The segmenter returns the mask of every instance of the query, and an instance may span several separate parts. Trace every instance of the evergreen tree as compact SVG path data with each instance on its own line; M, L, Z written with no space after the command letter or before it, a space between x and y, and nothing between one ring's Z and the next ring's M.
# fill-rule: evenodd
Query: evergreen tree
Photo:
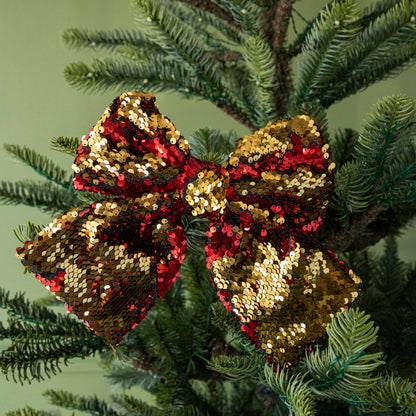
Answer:
M305 113L317 119L335 159L337 187L318 240L341 257L363 280L362 292L349 310L333 319L319 345L292 369L268 365L262 353L255 349L217 298L207 270L203 270L206 221L198 218L184 218L188 250L180 278L140 324L125 337L115 352L77 320L56 313L40 302L30 303L20 294L13 296L0 290L0 306L9 312L8 322L0 325L0 339L10 340L7 348L0 356L0 366L4 374L21 383L50 377L72 358L101 353L112 380L127 389L138 384L156 396L155 406L123 393L105 402L93 397L79 397L63 391L46 391L51 403L94 415L306 415L358 415L366 412L387 415L397 413L416 414L416 354L416 267L399 260L395 236L415 216L416 202L416 100L402 95L385 97L373 106L360 133L348 128L330 136L327 130L327 110L331 105L387 77L394 76L411 64L416 54L416 0L382 0L361 11L354 0L333 0L314 18L308 22L291 45L287 40L287 31L292 20L294 0L179 0L134 0L138 16L137 31L66 29L62 38L71 48L93 48L108 51L108 57L68 65L64 73L69 84L87 91L116 90L169 91L208 100L253 131L274 120ZM0 201L9 204L26 204L57 214L97 198L96 194L72 190L70 177L54 162L26 147L6 145L5 150L44 177L44 182L1 182ZM223 163L237 139L232 133L206 128L195 131L189 139L194 157ZM73 156L80 141L76 138L60 137L52 141L52 147ZM30 223L14 231L21 241L31 239L43 227ZM45 415L49 413L26 407L8 415ZM376 255L369 247L386 237L384 255Z

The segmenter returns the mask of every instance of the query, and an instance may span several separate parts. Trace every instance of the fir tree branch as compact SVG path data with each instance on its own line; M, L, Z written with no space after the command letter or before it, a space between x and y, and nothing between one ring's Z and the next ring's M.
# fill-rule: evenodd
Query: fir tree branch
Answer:
M367 27L376 19L380 16L384 14L391 8L400 3L403 0L383 0L378 3L372 4L367 8L363 9L363 15L358 22L361 27ZM290 46L288 50L288 54L291 58L295 56L302 52L302 47L310 32L315 23L321 19L325 9L322 9L314 19L307 23L306 27L304 29L297 37L294 42ZM338 0L332 0L326 5L331 7L333 3L340 1Z
M34 224L29 221L27 225L19 225L18 228L14 229L13 232L17 239L22 243L26 241L31 240L45 227L43 226Z
M14 297L10 297L10 293L4 289L0 287L0 308L7 309L9 314L31 322L41 323L47 321L56 322L60 325L62 324L61 320L61 315L58 315L50 309L43 306L37 305L30 302L25 298L23 293L17 293Z
M264 367L264 373L262 383L272 389L286 405L289 411L289 414L293 414L297 416L316 416L316 405L311 393L309 385L312 380L305 381L305 375L295 374L289 375L289 372L282 368L280 368L275 372L270 365L266 364Z
M80 88L87 92L92 92L97 88L104 90L115 88L119 90L137 90L150 89L154 92L163 91L169 91L179 93L186 97L199 96L212 102L228 114L248 127L254 130L254 126L249 120L249 115L245 107L235 99L234 103L241 111L236 111L227 104L226 98L220 90L213 90L203 83L197 76L182 65L170 60L168 61L154 60L150 62L132 63L120 60L99 59L94 60L91 67L82 62L69 64L64 71L65 80L72 86ZM242 111L247 115L241 116Z
M377 220L377 217L385 210L380 206L376 205L367 210L367 211L351 221L347 230L342 231L338 230L332 232L325 236L322 242L326 247L332 251L340 253L351 250L360 250L374 244L386 235L383 232L375 233L369 238L366 231L367 227Z
M48 377L61 370L59 365L63 362L65 366L70 358L79 357L83 358L100 350L104 347L103 341L95 335L82 323L73 319L67 315L60 315L45 307L34 302L30 302L24 298L22 294L18 294L12 297L5 290L0 288L0 307L7 310L9 316L7 328L2 325L0 329L0 338L10 340L11 344L0 354L0 369L7 378L10 373L14 380L21 383L44 379L44 374Z
M386 13L390 9L399 4L403 0L383 0L376 3L371 3L368 7L364 8L364 14L362 20L364 24L363 26L368 26L371 21L373 21L380 16Z
M24 408L7 412L4 416L54 416L55 414L56 413L46 411L38 410L35 409L29 406L25 406Z
M316 394L340 400L347 400L358 394L363 394L376 384L379 379L372 376L373 371L383 363L380 359L383 353L367 354L364 350L375 343L378 330L369 319L370 317L357 309L350 309L332 319L327 329L328 341L328 347L323 350L317 349L311 353L306 355L304 362L306 368L314 381L310 385Z
M344 0L339 2L334 2L331 7L327 7L326 11L320 16L320 20L315 23L308 37L299 63L298 74L294 93L291 98L291 106L295 106L309 100L316 99L322 100L321 96L328 88L329 84L335 75L339 70L339 63L346 55L352 47L354 40L358 34L360 29L358 21L360 14L358 9L354 0Z
M275 76L276 72L276 65L274 57L268 44L260 36L251 36L242 46L242 55L245 61L248 72L248 77L249 83L246 87L250 87L252 97L249 98L254 109L254 122L257 127L263 127L269 122L273 121L278 117L275 108L274 95L277 87L278 87Z
M12 144L4 144L3 147L6 151L16 159L31 167L34 171L43 176L50 181L67 189L72 189L72 184L71 175L57 165L51 160L33 150L26 147Z
M53 138L51 141L51 148L54 150L60 151L69 155L73 157L75 157L80 141L80 139L75 137L66 137L60 136L62 137Z
M224 20L230 25L238 29L242 29L235 21L231 13L218 6L218 5L211 1L199 0L176 0L182 2L202 11L210 13L210 14L215 15Z
M335 178L335 182L337 185L335 192L335 199L332 203L340 213L341 218L345 220L353 213L359 213L365 211L368 207L372 198L371 189L372 189L371 185L365 177L364 179L361 170L361 164L356 161L345 163L336 173Z
M386 371L394 371L402 376L412 377L415 367L414 358L416 354L416 307L413 301L416 291L415 270L413 266L400 260L398 253L398 246L394 237L388 236L384 241L384 251L379 255L369 250L362 252L352 252L347 257L347 263L363 280L363 287L357 301L360 308L371 314L372 318L379 328L377 347L385 353Z
M68 47L75 49L85 48L102 49L111 51L116 50L121 46L129 46L147 50L149 54L160 54L165 51L156 42L152 41L149 37L138 31L130 30L122 30L118 29L110 31L81 29L75 28L67 28L62 35L63 42Z
M53 390L51 389L44 392L43 395L48 398L51 404L68 409L77 410L88 413L95 416L123 416L123 414L118 412L112 408L103 400L98 399L96 396L91 397L77 396L69 392L66 392L62 390Z
M252 35L262 35L262 31L261 18L265 11L263 9L257 2L250 0L210 0L214 3L227 12L231 14L233 21L242 28L242 30Z
M246 35L241 31L241 28L237 26L235 21L230 16L231 21L221 18L221 16L215 13L205 11L199 8L196 8L191 5L199 24L206 34L213 37L212 29L221 33L221 37L216 37L217 41L223 42L225 34L226 42L229 46L231 44L234 48L238 48L238 45L242 42ZM176 0L182 2L182 0ZM201 29L195 29L199 31ZM215 6L212 2L211 4Z
M222 355L214 357L211 359L207 366L208 369L222 373L231 378L237 379L239 380L247 378L252 378L257 379L263 368L265 360L264 357L258 354L252 354L248 356L232 356Z
M136 368L134 363L116 361L111 364L106 375L107 378L111 379L112 383L114 387L120 387L124 389L129 389L135 386L139 386L150 392L154 386L161 381L161 376L141 368Z
M397 412L412 415L416 413L416 383L393 376L387 376L381 380L371 389L363 394L358 395L349 402L355 404L361 407L364 406L366 412L379 412L393 409Z
M302 52L302 48L304 45L306 40L310 34L313 27L320 22L327 11L328 8L332 7L335 2L340 0L332 0L327 3L326 7L321 10L314 19L308 22L306 26L303 30L297 37L293 43L288 47L288 55L291 59L296 56ZM295 12L297 11L292 8Z
M102 341L96 336L97 340L85 339L79 337L49 336L44 336L40 328L36 336L42 336L42 338L34 339L29 335L22 333L17 338L12 340L12 344L5 350L3 350L0 359L0 369L7 378L11 374L14 381L19 383L44 380L44 376L49 378L62 370L60 364L68 365L68 360L72 358L83 358L87 356L92 355L103 347Z
M113 402L119 405L123 410L127 411L129 416L162 416L165 411L161 410L142 401L126 394L119 396L111 396Z
M398 199L398 194L414 185L416 178L416 147L413 140L416 135L416 101L404 96L394 96L385 98L375 105L370 114L370 120L365 124L356 146L356 159L361 165L360 173L372 186L372 199L382 201L383 205L388 207L393 203L387 199L392 194L394 199ZM416 194L412 197L416 199Z
M337 130L334 137L329 140L330 147L332 154L332 156L336 164L336 169L339 170L345 163L353 160L354 149L357 143L359 136L358 132L348 128L343 130Z
M173 56L177 55L182 64L187 64L198 74L200 79L205 81L208 84L218 84L222 74L222 67L208 52L205 38L197 34L193 28L178 17L175 3L170 1L166 4L161 0L150 2L142 0L135 0L136 4L140 7L147 16L146 22L159 38L159 42L163 44L166 51L170 52Z
M182 21L186 21L188 26L192 28L194 34L201 36L206 46L207 52L213 55L214 61L219 61L218 57L226 53L238 50L240 44L244 38L244 34L217 16L194 8L183 3L179 3L175 0L175 7L171 8L171 0L163 0L174 15Z
M46 212L50 212L54 214L69 210L75 206L82 204L75 193L61 188L55 185L47 183L38 183L28 180L23 180L14 182L0 182L0 202L7 205L17 205L21 204L40 208Z
M355 38L344 59L338 67L338 74L328 83L330 88L322 88L313 92L312 96L319 99L326 108L334 102L365 88L377 81L399 73L407 66L413 64L412 60L416 55L416 23L415 19L416 7L412 0L403 0L399 3L388 9L386 13L381 15L373 21Z
M218 129L202 128L192 132L188 139L191 147L191 153L193 156L203 160L211 161L220 164L225 163L228 158L230 153L234 148L238 137L234 131L223 131Z
M191 74L196 78L201 85L200 92L194 91L199 95L214 102L226 112L234 117L234 114L238 114L239 118L245 119L247 124L251 122L251 110L241 95L236 91L229 87L230 82L227 79L224 70L224 65L211 56L206 46L204 38L196 34L194 29L186 24L174 14L174 3L169 1L166 5L160 0L152 2L141 0L135 0L136 4L150 17L145 21L160 37L160 41L166 43L170 53L174 57L177 55L183 66L184 62L190 69ZM208 98L207 95L216 96L216 99Z
M112 88L116 88L120 90L131 90L147 88L151 88L153 92L164 91L178 92L188 97L192 93L196 94L202 87L199 82L193 75L181 65L174 62L154 61L151 62L133 63L123 60L101 59L93 61L91 67L82 62L69 64L64 71L64 75L68 83L72 86L80 88L84 91L91 93L97 88L105 91Z

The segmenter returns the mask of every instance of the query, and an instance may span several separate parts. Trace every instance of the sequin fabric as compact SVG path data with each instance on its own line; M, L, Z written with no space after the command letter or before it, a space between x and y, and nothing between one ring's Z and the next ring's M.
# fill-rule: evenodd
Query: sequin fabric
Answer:
M307 348L323 335L330 319L356 297L360 279L330 252L310 238L321 226L334 184L332 170L334 166L318 127L312 118L303 115L275 122L239 140L225 165L199 160L190 155L190 147L167 117L161 115L152 93L130 92L117 97L97 123L81 141L74 165L74 188L108 195L92 204L75 208L53 221L33 239L17 250L17 257L53 294L66 303L67 308L110 344L117 345L126 333L143 320L157 299L163 296L178 276L186 251L186 242L181 220L182 215L204 216L210 220L206 248L207 264L220 298L241 324L241 328L256 346L264 351L269 361L290 366L296 363Z

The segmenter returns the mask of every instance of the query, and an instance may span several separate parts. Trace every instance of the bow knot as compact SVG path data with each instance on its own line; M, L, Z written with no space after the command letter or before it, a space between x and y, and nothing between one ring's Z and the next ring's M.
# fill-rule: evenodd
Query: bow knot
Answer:
M225 168L217 164L210 162L198 162L203 166L198 166L199 170L196 175L189 179L184 188L184 198L191 210L192 216L199 216L201 215L211 217L216 214L220 214L224 213L227 202L226 193L229 186L229 175Z

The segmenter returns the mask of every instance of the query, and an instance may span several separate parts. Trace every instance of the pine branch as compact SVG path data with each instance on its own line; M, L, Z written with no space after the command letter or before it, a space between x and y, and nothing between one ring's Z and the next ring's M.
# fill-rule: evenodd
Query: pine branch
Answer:
M74 49L87 48L107 50L112 51L117 50L121 46L135 47L142 50L147 50L149 55L154 54L160 54L165 51L159 45L146 35L138 31L117 29L111 31L82 29L74 28L68 28L63 32L62 37L63 41L66 46Z
M302 48L312 29L317 24L321 21L323 17L326 13L328 8L331 8L334 4L340 0L332 0L327 3L325 8L324 8L318 13L316 17L309 21L306 26L301 33L297 35L297 37L293 43L288 47L288 55L291 59L296 56L302 52ZM299 15L294 8L293 10Z
M81 62L69 64L64 71L65 80L72 86L77 87L87 92L92 92L96 89L107 90L111 89L124 90L137 90L150 89L155 93L161 91L169 91L179 93L187 98L194 96L199 96L212 102L234 118L250 128L254 128L249 119L248 113L244 118L236 111L229 107L222 92L208 88L198 77L183 66L173 61L164 61L158 60L133 64L122 60L116 61L107 59L94 60L91 67ZM235 102L243 112L247 112L246 108Z
M188 139L191 147L192 155L202 160L212 161L220 164L225 163L228 158L230 153L234 148L238 137L234 131L223 131L218 129L202 128L192 132Z
M377 255L371 251L349 253L347 257L347 263L363 280L363 288L357 302L360 307L370 313L375 323L379 326L378 343L377 347L384 352L387 371L394 371L402 376L412 377L416 364L415 360L416 354L416 317L413 299L416 294L415 268L399 259L397 243L393 237L389 236L384 240L384 252Z
M112 380L113 387L120 387L124 389L129 389L135 386L139 386L150 392L156 384L160 382L161 378L159 375L139 368L135 368L135 364L121 361L116 361L111 364L107 373L106 377Z
M253 378L257 379L263 368L265 361L264 357L258 354L252 354L248 356L232 356L222 355L214 357L211 359L207 366L208 369L224 374L229 377L234 379L241 380L247 378Z
M364 14L362 18L364 26L368 26L370 22L374 20L380 16L386 13L388 10L401 3L402 0L383 0L376 3L370 4L368 7L364 8Z
M337 186L335 190L335 197L332 204L339 213L343 223L347 225L347 221L351 214L363 212L367 210L372 200L371 185L365 177L364 179L361 171L362 167L360 163L356 161L346 163L336 172L335 179Z
M75 137L66 137L60 136L62 137L53 138L51 141L51 148L54 150L60 151L69 155L73 157L75 157L80 141L80 139Z
M0 288L0 307L6 309L9 316L8 327L0 326L0 338L10 340L11 344L2 353L0 357L0 369L7 377L11 374L14 381L27 382L43 380L44 376L50 377L60 370L60 366L62 362L66 365L70 358L78 357L83 358L93 354L104 347L103 341L92 333L85 325L69 316L56 314L51 310L34 302L31 303L24 298L22 294L18 294L11 298L7 292Z
M323 243L333 250L340 252L350 249L362 249L375 243L380 239L407 223L414 215L413 205L416 201L416 146L413 141L416 134L416 102L404 96L394 96L385 98L374 106L360 136L356 140L354 149L349 155L350 161L343 165L336 173L337 185L336 196L330 208L337 212L334 216L341 220L341 229L334 229L324 237ZM396 228L392 227L394 222Z
M122 409L126 411L129 416L161 416L166 413L162 410L161 410L142 401L126 394L123 394L119 396L111 396L113 402L119 405Z
M371 389L364 394L357 397L350 402L354 404L364 405L366 412L378 412L385 411L389 409L393 409L397 412L412 415L416 413L416 383L393 376L387 376L381 380Z
M237 113L240 118L246 119L246 123L250 121L250 111L248 110L243 98L238 95L235 91L229 88L223 64L212 58L205 44L205 38L196 35L194 29L186 24L174 14L175 3L169 1L166 6L162 0L151 2L141 0L135 0L136 4L146 13L149 18L145 21L155 32L160 38L160 42L164 42L169 49L170 54L174 57L177 55L183 65L185 62L190 68L192 73L204 87L199 95L207 97L203 90L211 91L210 95L217 94L217 99L213 100L217 105L229 114Z
M405 67L413 64L412 60L416 55L416 23L415 19L416 7L413 0L403 0L393 7L389 8L386 13L381 15L372 21L368 25L354 40L345 59L338 64L338 74L332 78L329 88L323 88L312 93L311 97L320 98L324 106L327 107L336 101L342 99L363 89L375 82L401 73Z
M60 320L62 316L45 307L34 304L26 300L23 293L17 293L14 297L10 297L10 293L4 289L0 287L0 308L8 310L8 313L15 317L31 322L42 323L47 321L50 322L56 322L59 326L64 322Z
M316 394L338 400L348 400L355 395L364 393L376 384L379 379L372 376L372 372L384 362L380 360L382 353L367 354L364 350L375 343L378 330L369 319L370 317L357 309L349 309L332 320L327 330L328 340L328 347L323 350L317 349L311 353L306 355L304 362L305 366L313 380L311 387Z
M199 0L177 0L191 6L196 9L198 9L204 12L217 16L228 23L229 25L234 27L238 30L242 28L235 22L235 21L231 13L223 9L213 2L209 1Z
M194 5L195 1L190 1L176 0L186 4L191 7L194 12L195 16L192 20L194 24L198 22L200 27L194 28L200 32L204 31L207 35L212 36L213 29L219 33L221 33L221 37L216 37L217 41L224 42L224 35L226 39L226 44L237 46L242 42L246 35L241 31L241 27L238 26L231 16L227 19L223 19L224 13L215 13L212 11L204 10L204 7L197 7ZM210 5L219 10L223 11L213 3L204 2L204 5ZM196 17L197 22L194 21Z
M34 224L29 221L27 225L19 225L18 228L14 229L13 232L17 239L22 243L26 241L31 240L45 227L43 226Z
M333 78L339 69L339 62L343 60L348 52L352 47L354 40L359 33L360 27L357 22L360 16L359 11L354 0L344 0L339 2L335 2L320 16L320 20L315 23L311 30L304 47L298 69L298 75L295 87L295 91L291 98L291 106L296 106L313 99L321 99L322 94L328 87Z
M74 192L69 191L55 185L47 183L38 183L28 180L23 180L14 182L0 182L0 203L8 205L17 205L21 204L40 208L46 212L50 212L54 214L69 210L75 206L82 204Z
M7 412L4 416L53 416L56 414L48 411L37 410L29 406L25 406L24 408Z
M239 49L239 45L244 38L244 34L217 16L194 8L188 5L175 1L173 4L170 0L162 0L172 13L180 20L186 22L188 27L192 28L193 34L198 36L204 43L207 50L215 61L219 61L219 56L223 55L228 52L234 51Z
M205 253L200 252L197 254L190 253L186 258L181 267L181 277L184 282L184 294L187 301L193 305L192 310L199 315L205 318L199 322L197 318L193 319L196 321L195 330L200 331L203 336L202 342L205 342L214 336L218 336L218 331L210 326L211 312L211 306L213 301L217 299L215 290L210 279L210 271L206 268L201 268L201 264L205 259Z
M305 376L298 374L289 375L287 371L282 368L278 368L276 372L267 363L264 367L264 379L262 382L273 390L285 404L289 410L289 414L293 414L297 416L316 416L316 405L309 386L312 381L304 381Z
M69 173L58 166L53 161L31 149L27 148L26 146L22 146L11 144L4 144L3 147L8 153L16 159L31 167L34 171L43 176L50 181L67 189L72 189L72 181Z
M347 162L351 162L353 158L354 149L357 143L359 136L358 132L348 128L343 130L337 130L334 137L329 140L329 143L333 158L336 164L336 169L338 170Z
M44 380L45 376L49 378L61 371L60 364L68 365L68 360L72 358L84 358L95 353L103 347L102 341L83 339L81 337L75 338L59 336L44 336L40 327L37 336L42 336L42 339L35 339L22 333L12 341L12 345L2 352L0 359L0 366L1 370L8 380L10 374L15 382L19 381L21 385L25 382L31 383L34 380L39 381Z
M51 404L68 409L81 411L97 416L123 416L123 414L113 409L103 400L98 399L96 396L91 397L77 396L71 393L60 390L53 390L51 389L42 394L48 398Z
M385 98L375 105L369 115L370 119L365 125L356 146L356 158L361 165L360 171L363 178L368 180L372 187L372 200L381 200L384 206L389 207L393 202L388 199L391 194L395 200L400 199L397 194L413 186L416 179L416 147L413 140L416 135L416 101L404 96L394 96ZM416 193L413 194L411 202L416 200Z
M373 21L401 2L403 0L383 0L378 3L372 4L368 7L364 8L362 18L361 16L357 23L362 27L365 28L371 25L372 20ZM321 19L325 9L322 9L314 19L307 23L306 27L303 30L297 37L288 50L289 57L294 57L302 52L302 47L310 32L315 23ZM326 5L330 7L335 3L340 0L332 0Z
M210 0L215 4L231 15L234 22L246 32L252 35L262 34L262 25L261 18L265 11L257 2L250 0Z
M254 118L254 122L257 127L263 127L269 122L273 121L278 117L275 109L274 94L278 86L275 78L276 70L276 65L274 57L270 48L264 39L258 36L252 36L243 44L242 55L246 63L248 74L249 84L244 87L250 88L252 97L250 101L255 111Z
M207 52L209 51L204 37L197 35L191 26L177 17L177 5L170 1L166 4L161 0L150 2L142 0L135 0L137 4L147 16L146 23L158 38L160 44L164 45L165 51L169 52L174 58L176 54L178 60L190 66L198 74L200 79L210 84L218 84L222 74L222 66Z

